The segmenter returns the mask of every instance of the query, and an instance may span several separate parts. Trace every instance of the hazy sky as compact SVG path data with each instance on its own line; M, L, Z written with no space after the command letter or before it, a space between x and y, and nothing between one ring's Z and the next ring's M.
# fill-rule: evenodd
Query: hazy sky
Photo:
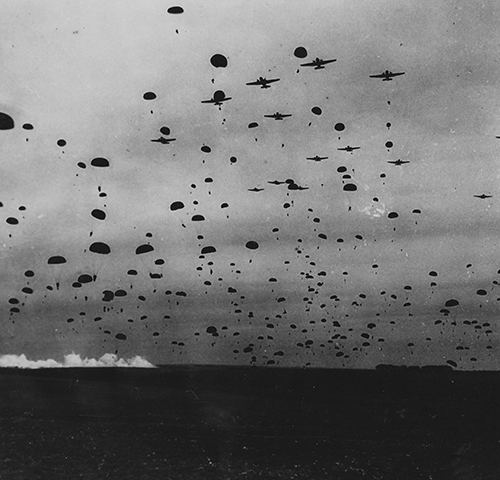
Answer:
M216 363L370 367L380 364L450 364L466 369L499 369L498 332L500 265L498 187L500 176L500 125L499 3L492 1L222 1L212 2L38 1L3 0L0 33L1 111L13 118L14 128L0 130L1 263L0 277L3 307L0 353L23 353L34 358L58 358L73 351L82 355L141 355L154 363ZM232 98L220 107L202 103L218 90ZM317 57L337 60L320 70L299 66ZM267 89L245 85L261 76L281 79ZM368 77L386 70L406 73L387 82ZM209 61L215 53L227 57L227 66L216 68ZM88 250L95 241L110 246L108 255ZM263 117L274 112L293 114L281 121ZM107 158L110 167L91 166L94 158ZM166 12L174 4L184 7L181 15ZM136 255L140 245L151 245L155 250ZM48 264L52 256L63 256L67 263ZM308 50L305 59L293 54L298 46ZM349 145L361 148L351 153L337 149ZM161 137L176 139L170 143L150 142ZM305 159L316 155L329 157L318 162ZM409 162L399 166L386 162L400 159ZM171 210L173 202L183 202L184 208ZM144 93L153 92L157 98L146 101ZM199 256L206 246L217 251ZM344 190L345 184L355 184L356 191ZM275 186L268 181L289 181Z

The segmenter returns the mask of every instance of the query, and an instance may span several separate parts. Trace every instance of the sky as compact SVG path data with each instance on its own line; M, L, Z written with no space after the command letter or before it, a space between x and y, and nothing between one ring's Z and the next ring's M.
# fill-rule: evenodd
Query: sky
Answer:
M108 353L122 357L140 356L155 364L221 364L347 368L372 368L379 364L414 365L448 365L464 370L500 369L498 328L500 265L498 188L500 151L498 33L500 5L493 1L280 1L130 2L1 0L0 57L2 88L0 99L0 230L1 354L25 355L36 360L74 354L97 358ZM317 58L334 61L320 69L301 65ZM246 84L259 78L280 79L266 88ZM388 81L370 76L386 71L405 73ZM228 98L219 105L207 103L218 90ZM292 115L281 120L265 117L276 112ZM351 152L337 149L348 146L361 147ZM176 5L183 13L168 12ZM223 56L222 66L213 56Z

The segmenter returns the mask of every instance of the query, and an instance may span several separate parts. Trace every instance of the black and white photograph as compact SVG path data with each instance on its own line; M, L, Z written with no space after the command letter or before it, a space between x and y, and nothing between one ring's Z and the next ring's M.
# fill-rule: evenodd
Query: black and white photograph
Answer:
M180 0L0 0L0 480L499 480L500 473L500 2L493 0Z

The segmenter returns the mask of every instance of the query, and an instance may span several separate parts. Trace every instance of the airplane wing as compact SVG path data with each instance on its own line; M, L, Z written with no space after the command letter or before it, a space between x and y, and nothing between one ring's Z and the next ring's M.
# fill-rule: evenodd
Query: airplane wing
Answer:
M332 59L330 60L324 60L320 63L322 64L325 65L323 64L328 64L336 61L338 59Z
M266 83L273 83L278 81L281 79L269 79L271 80L266 80Z
M300 64L300 66L316 66L317 64L313 62L308 62L310 63Z
M395 73L390 73L391 78L393 76L397 76L402 75L406 72L399 72Z
M279 116L283 117L281 118L290 117L292 116L292 114L283 114Z
M261 82L257 81L252 81L254 82L249 82L245 84L248 85L257 85L255 86L261 85Z
M387 76L384 74L378 74L374 75L369 75L370 78L384 78Z
M274 113L273 115L264 115L264 117L269 118L275 118L275 117Z
M204 100L200 102L202 103L215 103L215 100L211 99L209 100Z

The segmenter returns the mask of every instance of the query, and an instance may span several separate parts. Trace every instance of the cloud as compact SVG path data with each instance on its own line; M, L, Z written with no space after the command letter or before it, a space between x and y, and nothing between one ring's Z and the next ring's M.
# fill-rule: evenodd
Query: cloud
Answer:
M97 359L93 358L83 358L78 354L72 353L64 356L64 361L60 362L53 359L39 360L29 360L25 354L18 355L14 354L6 354L0 356L0 367L7 368L37 369L42 368L74 368L103 367L122 367L145 368L155 368L155 366L139 355L128 359L120 358L114 354L106 353Z

